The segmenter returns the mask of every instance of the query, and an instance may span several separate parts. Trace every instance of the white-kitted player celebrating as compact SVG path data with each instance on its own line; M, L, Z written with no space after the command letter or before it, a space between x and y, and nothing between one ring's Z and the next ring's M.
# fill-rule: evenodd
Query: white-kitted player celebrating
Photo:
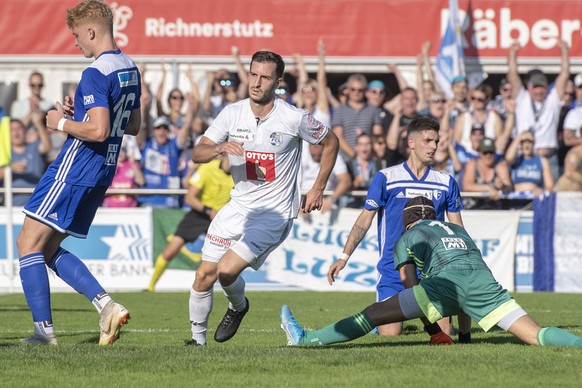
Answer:
M252 58L249 77L249 98L228 106L222 110L194 150L192 158L195 163L205 163L226 152L229 156L234 184L230 202L219 212L210 225L202 251L202 261L196 273L190 296L189 306L192 329L192 339L186 342L191 345L205 345L209 317L213 304L213 286L217 277L229 302L229 307L214 336L217 342L225 342L234 336L244 316L249 311L249 302L245 295L245 281L240 275L245 268L250 267L256 270L261 267L267 257L287 236L300 209L304 212L319 210L323 203L323 192L335 162L339 146L336 135L304 110L296 108L275 96L275 91L282 79L285 65L280 55L267 51L257 51ZM321 144L323 148L320 172L313 186L307 193L301 205L299 174L301 157L302 139L312 144Z

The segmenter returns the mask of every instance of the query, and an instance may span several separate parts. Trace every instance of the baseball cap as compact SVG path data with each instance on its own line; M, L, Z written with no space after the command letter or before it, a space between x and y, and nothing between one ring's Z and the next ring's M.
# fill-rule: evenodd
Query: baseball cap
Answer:
M454 85L455 83L462 82L467 82L467 77L463 75L457 75L452 79L451 84Z
M495 145L493 139L489 138L485 138L480 141L479 145L478 150L480 153L495 152Z
M574 83L577 88L581 87L582 85L582 73L578 73L575 77L574 79Z
M406 202L403 212L402 219L404 230L409 225L419 220L428 219L436 219L436 214L434 206L431 200L423 196L418 196Z
M153 128L157 128L164 125L170 128L171 124L167 117L165 116L160 116L155 119L153 123Z
M368 83L368 89L378 88L382 90L385 90L385 85L382 81L378 80L374 80Z
M476 125L471 128L471 134L473 134L473 133L478 131L482 133L483 135L485 131L483 127L478 125Z
M534 87L538 86L542 86L546 87L548 86L548 82L547 78L541 70L537 69L532 69L534 70L530 70L527 74L528 83L532 85Z

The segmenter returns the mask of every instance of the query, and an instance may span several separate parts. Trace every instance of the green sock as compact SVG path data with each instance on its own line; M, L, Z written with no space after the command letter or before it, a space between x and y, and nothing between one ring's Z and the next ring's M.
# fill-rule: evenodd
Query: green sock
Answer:
M540 330L537 335L537 339L540 346L578 346L582 347L582 338L578 337L571 333L556 327L547 327Z
M349 341L360 337L370 332L374 327L371 320L365 312L362 312L350 317L340 320L320 330L309 332L308 330L302 339L301 344L306 345L324 345Z

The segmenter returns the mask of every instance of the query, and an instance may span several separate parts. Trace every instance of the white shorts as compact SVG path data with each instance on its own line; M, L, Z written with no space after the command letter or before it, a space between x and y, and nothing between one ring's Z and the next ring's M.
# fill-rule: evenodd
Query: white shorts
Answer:
M217 263L226 252L231 249L248 263L251 268L257 270L262 266L268 255L280 245L289 234L293 223L293 219L285 219L280 216L268 213L250 217L245 216L236 211L229 203L221 209L211 223L206 235L202 251L202 260Z

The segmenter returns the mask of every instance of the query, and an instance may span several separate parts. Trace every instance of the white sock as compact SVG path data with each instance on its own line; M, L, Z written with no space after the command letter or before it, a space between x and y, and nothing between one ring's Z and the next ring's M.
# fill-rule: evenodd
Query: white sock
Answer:
M192 335L192 339L196 340L197 343L203 345L206 343L206 334L208 326L208 319L213 307L213 287L210 290L202 292L198 292L193 289L190 290L189 307L189 314L191 325Z
M225 295L229 301L229 308L236 311L240 311L244 310L246 306L245 293L245 282L243 278L239 275L235 281L231 285L227 286L222 286Z
M34 322L34 334L37 336L54 336L54 331L53 327L52 320L47 320L49 321L44 321Z
M97 310L100 315L101 313L105 307L112 299L108 294L108 293L104 291L100 293L92 300L92 302L94 306Z

